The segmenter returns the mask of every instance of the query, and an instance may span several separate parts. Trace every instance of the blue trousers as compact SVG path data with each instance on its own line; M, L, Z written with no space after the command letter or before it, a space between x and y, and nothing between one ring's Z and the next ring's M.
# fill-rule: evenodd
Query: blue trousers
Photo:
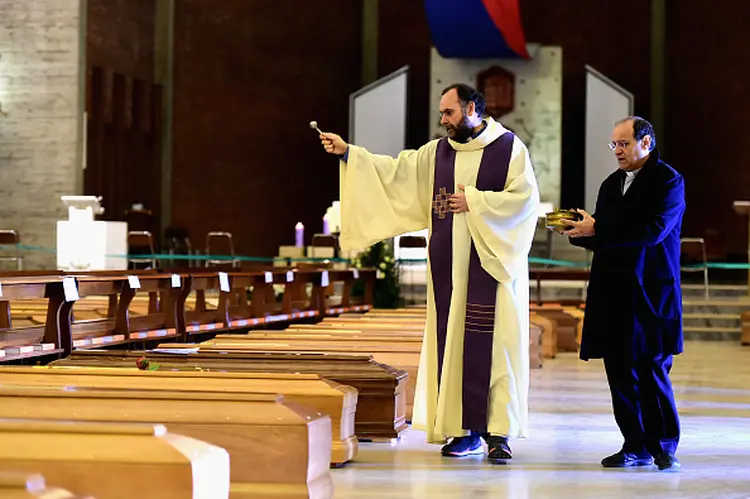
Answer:
M680 424L669 374L672 366L672 355L665 355L654 358L630 359L610 355L604 357L604 364L611 393L615 419L624 438L623 450L631 453L657 455L664 452L675 453L679 442L680 432Z

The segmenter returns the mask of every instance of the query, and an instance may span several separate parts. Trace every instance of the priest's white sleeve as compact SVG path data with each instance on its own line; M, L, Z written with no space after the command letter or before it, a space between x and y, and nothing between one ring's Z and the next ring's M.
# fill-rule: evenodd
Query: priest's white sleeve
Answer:
M373 154L361 147L350 145L346 162L340 162L341 233L339 240L342 250L353 250L364 249L379 241L405 233L420 230L428 227L430 215L432 192L432 179L437 141L432 141L417 150L402 151L396 158Z
M471 236L484 269L498 281L507 282L515 280L521 272L527 272L528 257L537 224L539 197L538 185L526 147L517 137L514 142L505 188L502 192L480 191L473 187L466 185L465 192L468 206L467 221Z

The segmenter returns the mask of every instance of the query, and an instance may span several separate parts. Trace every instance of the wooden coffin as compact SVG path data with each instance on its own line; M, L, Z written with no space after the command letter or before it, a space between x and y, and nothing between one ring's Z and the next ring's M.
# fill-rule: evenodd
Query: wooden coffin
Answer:
M531 369L540 369L543 365L543 356L542 352L543 348L542 341L542 328L539 326L532 323L529 328L529 338L530 342L529 355L530 363L529 365Z
M0 385L15 384L42 386L75 386L101 388L183 391L196 391L213 393L282 394L286 400L301 404L331 417L332 427L332 445L331 464L340 465L351 460L357 454L358 442L354 432L354 420L356 412L357 392L354 388L325 379L315 374L299 374L277 373L273 374L247 373L146 371L135 368L108 369L102 368L45 366L47 367L0 367Z
M375 329L366 327L362 327L357 324L342 324L335 327L321 327L319 323L313 326L301 324L303 325L292 325L280 331L272 331L271 334L308 334L327 335L373 337L385 337L386 341L405 341L421 344L424 337L424 333L421 329L412 331L400 329L396 326L391 326L388 328L379 328ZM250 337L259 333L269 333L266 331L251 331L248 333L240 336ZM225 334L220 337L216 335L216 339L231 338L238 334Z
M425 327L425 320L422 318L363 318L358 320L354 320L343 318L328 318L315 325L321 327L348 327L355 326L376 329L385 329L400 328L404 330L423 331Z
M376 362L407 371L408 375L406 382L406 420L411 420L421 348L421 342L388 342L387 338L369 341L358 338L328 338L328 342L322 334L316 338L314 334L309 336L294 336L290 334L284 336L271 334L252 335L227 335L231 339L220 339L210 340L200 344L201 351L236 351L256 352L263 351L286 352L349 353L371 355Z
M358 390L357 408L355 416L355 433L359 439L397 438L406 427L406 384L408 377L407 372L374 362L369 355L263 352L240 352L218 351L177 355L138 351L124 352L114 352L99 350L75 351L69 358L53 361L52 365L70 366L117 367L133 367L137 360L145 355L160 370L193 370L262 373L292 373L315 374L344 385L348 385ZM173 348L180 345L169 344L163 346Z
M741 345L745 346L750 345L750 312L743 312L741 315L741 332L742 330L741 339Z
M152 391L120 389L99 389L76 386L74 390L63 387L41 387L29 385L5 385L0 388L0 418L33 418L38 420L94 422L163 423L168 430L224 448L229 454L232 486L242 484L244 490L268 491L277 485L295 493L283 497L331 497L332 483L329 471L331 447L331 431L330 418L298 404L286 401L280 396L203 392Z
M279 343L296 342L304 344L330 344L334 346L351 347L359 349L364 348L372 348L374 352L382 350L386 352L401 351L409 353L420 353L422 345L422 337L399 336L349 330L342 332L319 330L307 330L302 332L290 331L271 332L263 331L252 331L246 334L232 334L218 335L212 340L208 340L199 344L201 348L220 346L225 344L232 345L248 342L255 344L260 341L270 342L274 344Z
M0 498L7 499L95 499L91 496L86 496L74 495L66 490L54 487L48 487L43 476L38 474L16 473L4 472L0 471Z
M229 456L226 450L192 438L168 432L163 425L153 424L73 423L68 421L4 420L0 422L0 469L26 473L40 473L50 482L75 494L93 496L100 499L220 499L229 497ZM25 412L42 411L43 407L31 407L27 401Z
M560 309L538 309L535 313L555 322L556 326L558 351L567 352L578 352L577 329L579 319L576 318Z
M578 320L575 329L575 342L579 350L581 345L582 337L582 333L585 315L585 311L581 308L577 307L563 307L563 311Z
M538 326L542 328L542 353L544 358L555 358L558 352L557 331L556 323L550 319L533 312L530 315L530 323Z

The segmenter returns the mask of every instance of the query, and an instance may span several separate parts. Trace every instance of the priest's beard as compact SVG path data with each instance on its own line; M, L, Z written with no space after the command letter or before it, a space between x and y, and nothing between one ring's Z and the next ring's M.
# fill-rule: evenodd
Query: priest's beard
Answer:
M473 134L473 127L470 126L468 122L467 116L462 109L462 118L458 125L455 126L450 124L445 125L444 127L452 140L461 143L466 143Z

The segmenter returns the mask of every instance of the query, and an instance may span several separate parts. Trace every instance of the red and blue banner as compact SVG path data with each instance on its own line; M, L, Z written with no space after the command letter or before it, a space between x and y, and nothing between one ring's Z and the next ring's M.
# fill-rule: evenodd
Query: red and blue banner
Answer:
M491 59L498 58L512 58L529 59L522 25L518 0L425 0L426 12L433 43L442 57L449 58Z

